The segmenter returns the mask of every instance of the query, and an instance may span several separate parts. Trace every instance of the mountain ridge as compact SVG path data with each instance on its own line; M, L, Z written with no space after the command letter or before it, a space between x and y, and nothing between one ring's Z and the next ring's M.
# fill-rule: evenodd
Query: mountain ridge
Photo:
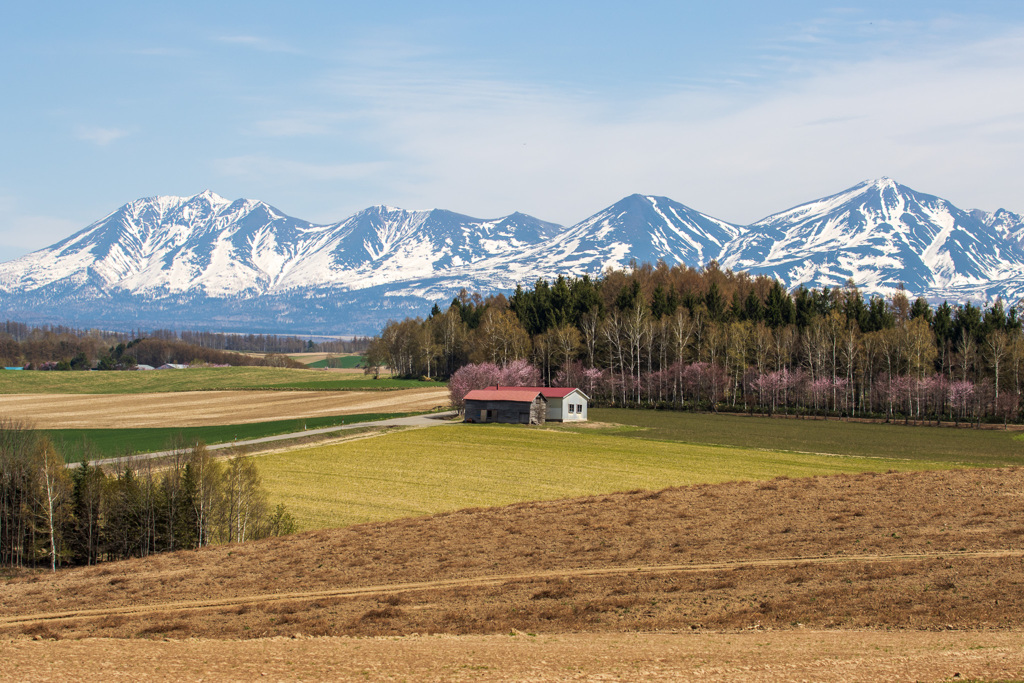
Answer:
M484 220L445 209L414 211L383 205L372 206L335 223L317 224L295 218L260 200L229 200L207 189L191 197L159 196L134 200L54 245L0 265L0 312L28 323L62 321L93 325L148 325L253 330L290 328L300 332L363 333L376 331L388 318L425 313L433 303L449 300L458 290L502 291L559 275L594 275L635 262L678 264L699 268L714 260L725 267L778 278L787 288L841 286L852 280L866 294L887 294L899 288L933 300L1019 299L1024 293L1024 216L1001 208L994 212L960 209L946 199L922 193L884 177L782 211L745 226L724 221L663 196L634 193L569 227L519 213Z

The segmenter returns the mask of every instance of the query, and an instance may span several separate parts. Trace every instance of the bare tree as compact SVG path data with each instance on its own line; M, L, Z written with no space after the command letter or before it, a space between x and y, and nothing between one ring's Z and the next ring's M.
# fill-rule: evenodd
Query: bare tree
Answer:
M64 529L69 516L71 480L63 459L56 451L49 439L43 438L37 444L36 459L40 474L39 504L48 541L51 570L55 572L59 560L65 553Z
M553 340L556 351L561 358L561 368L567 368L576 355L581 345L581 336L578 330L573 326L569 324L564 324L553 329Z
M210 544L213 539L214 525L221 510L223 494L222 489L223 467L212 458L203 443L199 442L191 450L185 470L185 484L191 505L196 545L200 547Z
M995 330L986 336L984 345L985 357L993 373L994 385L994 399L998 402L1000 390L1000 376L1003 369L1004 362L1010 352L1012 343L1008 334L1001 330Z
M242 542L257 534L267 512L266 496L262 489L261 477L251 458L235 457L228 461L224 479L225 487L226 535L228 542Z
M957 343L956 348L958 355L958 362L961 372L961 381L968 382L968 372L973 365L976 354L976 344L973 337L967 329L963 329L960 338Z

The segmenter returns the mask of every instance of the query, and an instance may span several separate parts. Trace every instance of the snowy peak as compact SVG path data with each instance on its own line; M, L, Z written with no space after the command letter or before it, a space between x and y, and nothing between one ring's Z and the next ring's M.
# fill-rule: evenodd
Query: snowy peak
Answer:
M1001 208L991 213L976 209L969 212L972 217L987 226L993 229L1003 238L1020 243L1024 242L1024 215Z
M733 225L663 196L633 193L567 229L519 212L488 220L445 210L411 211L384 205L370 207L334 224L314 224L294 218L263 202L244 199L230 201L208 190L189 197L160 196L136 200L53 246L0 265L0 304L8 317L33 322L50 310L77 324L170 324L169 315L194 327L218 325L220 329L287 329L303 320L303 332L320 329L344 333L376 332L387 318L423 314L432 302L449 300L461 288L490 293L562 274L599 275L608 268L628 268L632 262L679 264L699 268L716 259L722 266L777 278L788 287L842 286L852 279L866 294L888 294L898 287L935 299L1019 299L1024 293L1024 217L1009 211L963 211L945 199L915 191L889 178L879 178L769 216L749 226Z
M556 236L535 255L550 269L578 274L600 272L606 268L626 267L632 261L653 263L662 260L670 264L680 263L702 266L711 260L720 258L725 244L741 233L743 228L714 218L665 197L632 194Z
M160 196L133 201L53 247L0 266L0 292L30 291L45 287L80 288L85 282L104 291L119 291L152 298L195 292L214 297L260 296L296 290L325 287L357 289L418 277L431 277L502 254L524 249L560 231L561 227L520 213L496 219L478 219L444 210L411 211L385 206L370 207L334 225L318 225L290 217L264 202L242 199L230 201L208 190L190 197Z
M920 292L946 287L980 285L1024 266L1024 251L1002 238L997 230L941 198L918 192L887 178L865 182L843 192L792 208L758 221L728 247L729 255L724 262L727 267L774 275L790 285L839 286L850 280L870 291L889 292L904 284L912 291Z

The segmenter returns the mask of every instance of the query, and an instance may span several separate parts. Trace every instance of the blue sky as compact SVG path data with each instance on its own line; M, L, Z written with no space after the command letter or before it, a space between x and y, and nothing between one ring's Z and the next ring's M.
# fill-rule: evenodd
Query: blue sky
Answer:
M10 259L57 241L131 200L159 194L190 195L209 188L227 198L259 198L300 219L332 223L375 203L418 209L439 207L487 218L522 210L547 220L571 224L634 192L665 195L724 220L745 223L883 174L967 208L1024 210L1020 165L1024 150L1024 4L1018 1L790 2L614 2L384 2L372 2L77 3L5 3L0 31L0 259Z

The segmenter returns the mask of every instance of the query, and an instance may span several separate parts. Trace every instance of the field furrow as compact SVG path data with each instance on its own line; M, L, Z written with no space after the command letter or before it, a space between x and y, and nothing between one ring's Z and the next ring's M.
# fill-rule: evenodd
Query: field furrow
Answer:
M404 389L384 392L368 391L323 392L319 391L207 391L171 392L118 395L100 394L0 394L0 417L27 422L44 429L186 427L250 423L332 415L425 411L448 404L448 393L444 386L418 389Z

